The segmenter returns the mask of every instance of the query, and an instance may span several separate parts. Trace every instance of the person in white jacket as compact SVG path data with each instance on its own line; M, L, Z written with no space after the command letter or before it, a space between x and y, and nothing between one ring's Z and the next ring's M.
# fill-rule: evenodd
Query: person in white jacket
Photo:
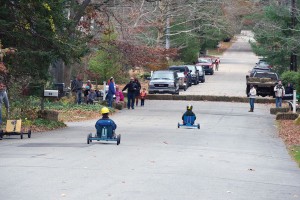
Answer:
M276 98L276 108L278 108L282 106L282 99L285 94L285 88L283 86L281 81L278 81L278 83L274 88L274 90Z
M256 88L252 85L250 85L249 97L250 107L249 113L250 112L254 112L254 104L257 93Z

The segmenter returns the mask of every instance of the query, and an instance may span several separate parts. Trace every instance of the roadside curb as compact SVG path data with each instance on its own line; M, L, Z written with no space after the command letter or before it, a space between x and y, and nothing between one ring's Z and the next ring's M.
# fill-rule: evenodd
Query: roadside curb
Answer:
M199 95L164 95L148 94L147 97L147 99L152 100L173 100L192 101L207 101L226 102L236 102L247 103L249 102L249 98L245 97L221 96ZM270 103L275 103L275 99L267 98L256 98L255 103L267 104Z

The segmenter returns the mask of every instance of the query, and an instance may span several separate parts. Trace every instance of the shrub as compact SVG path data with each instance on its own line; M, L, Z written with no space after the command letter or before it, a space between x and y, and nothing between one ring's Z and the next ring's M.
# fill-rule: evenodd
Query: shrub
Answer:
M286 71L281 74L281 79L284 86L285 84L285 86L289 83L293 84L294 87L297 91L297 93L300 93L300 72L288 71Z

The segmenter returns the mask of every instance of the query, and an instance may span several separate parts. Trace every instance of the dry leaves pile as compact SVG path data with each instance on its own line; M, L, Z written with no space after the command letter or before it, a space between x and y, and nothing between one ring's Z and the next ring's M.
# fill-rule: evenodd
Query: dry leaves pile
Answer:
M283 137L283 139L288 146L299 145L300 145L300 125L296 125L293 120L280 120L282 121L278 121L279 125L279 134L282 139Z
M99 110L94 111L76 110L72 110L74 111L68 110L70 111L63 111L65 112L59 111L60 112L59 116L59 120L60 120L64 122L74 122L83 121L87 120L100 118Z

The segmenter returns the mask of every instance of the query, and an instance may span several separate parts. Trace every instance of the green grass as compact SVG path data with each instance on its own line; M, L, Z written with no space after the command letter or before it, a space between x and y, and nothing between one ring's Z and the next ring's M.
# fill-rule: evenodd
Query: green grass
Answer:
M51 130L59 128L66 127L66 126L63 122L57 121L48 120L39 118L37 119L36 119L32 121L32 125L49 130Z
M300 168L300 146L292 146L294 147L290 148L290 153L298 164Z

